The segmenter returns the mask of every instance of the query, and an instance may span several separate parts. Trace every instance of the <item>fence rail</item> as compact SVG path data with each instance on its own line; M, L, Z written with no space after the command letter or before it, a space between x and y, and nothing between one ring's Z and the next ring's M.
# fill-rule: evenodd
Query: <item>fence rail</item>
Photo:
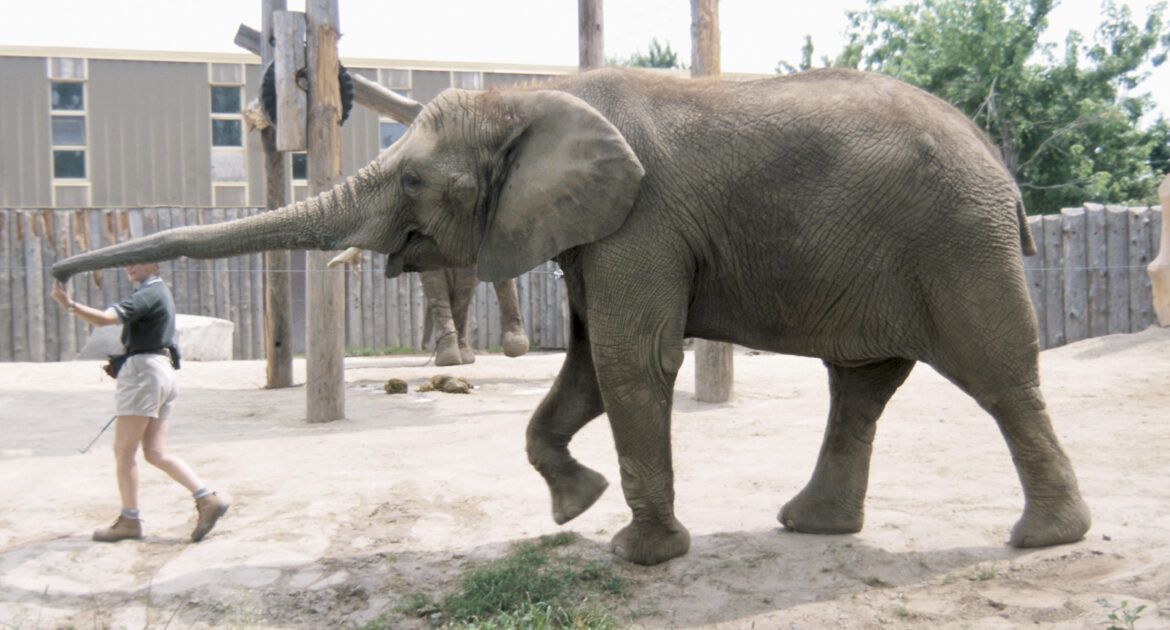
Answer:
M1163 221L1159 208L1129 208L1089 204L1053 215L1029 218L1039 254L1025 259L1027 280L1040 325L1041 347L1049 348L1100 335L1141 331L1155 322L1147 266L1156 255ZM0 361L50 361L74 358L90 333L87 325L61 311L48 296L53 280L48 270L54 262L68 256L168 228L220 222L257 214L257 208L159 208L119 209L0 209ZM179 312L227 319L235 322L234 355L238 359L263 357L263 260L260 254L210 261L181 258L163 265L163 278L171 285ZM346 343L349 347L426 349L429 345L423 338L425 299L416 273L389 279L382 276L380 255L364 252L361 265L348 274L346 293ZM554 275L555 264L547 263L517 279L521 311L533 347L564 348L567 342L567 299L563 282ZM476 288L469 317L470 341L480 350L501 346L498 299L485 282ZM88 305L107 306L132 291L121 271L110 269L81 275L71 282L75 299ZM294 319L303 320L303 299L294 301ZM294 282L306 272L293 265Z

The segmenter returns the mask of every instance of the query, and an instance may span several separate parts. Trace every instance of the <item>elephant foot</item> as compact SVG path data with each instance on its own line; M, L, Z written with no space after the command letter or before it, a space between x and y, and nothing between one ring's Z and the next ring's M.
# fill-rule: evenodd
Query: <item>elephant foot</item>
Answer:
M516 357L521 356L527 353L529 349L529 341L522 329L519 331L505 331L503 338L503 348L504 352L507 357Z
M462 342L459 342L459 352L462 364L473 364L476 360L474 351L469 346Z
M435 366L448 366L459 365L464 363L457 341L454 334L447 334L440 337L436 342Z
M838 502L810 499L804 490L782 507L777 518L785 528L792 531L816 534L848 534L860 532L864 521L864 511L862 507L847 507Z
M671 517L669 524L664 526L659 524L654 525L632 522L616 534L610 544L610 550L620 558L639 565L655 565L686 554L690 546L690 536L688 531L678 520Z
M548 481L552 499L552 509L554 521L558 524L564 524L584 512L596 502L608 486L607 480L599 473L579 464L574 464L571 472L559 474Z
M1058 499L1029 501L1021 518L1012 529L1010 540L1011 545L1018 548L1042 547L1075 542L1081 540L1090 527L1091 519L1089 507L1077 496Z

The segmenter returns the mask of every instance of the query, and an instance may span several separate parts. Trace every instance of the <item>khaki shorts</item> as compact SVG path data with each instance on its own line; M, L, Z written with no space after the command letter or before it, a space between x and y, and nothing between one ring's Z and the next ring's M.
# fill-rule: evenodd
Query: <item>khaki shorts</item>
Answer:
M115 397L116 401L116 416L142 416L164 420L170 416L177 394L174 371L167 356L156 354L137 354L129 357L118 374Z

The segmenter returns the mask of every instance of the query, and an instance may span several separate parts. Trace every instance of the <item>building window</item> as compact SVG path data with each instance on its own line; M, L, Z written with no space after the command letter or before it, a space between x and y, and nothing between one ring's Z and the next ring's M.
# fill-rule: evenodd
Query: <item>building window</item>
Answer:
M379 125L380 133L380 149L386 149L403 136L406 130L406 126L398 122L384 121L380 121Z
M211 143L210 159L212 190L212 203L218 207L243 207L249 199L248 174L248 162L245 147L245 131L242 111L245 100L243 81L245 74L243 64L231 64L211 63L208 67L208 89Z
M211 86L211 112L217 114L238 114L242 111L241 104L240 88L236 86Z
M242 87L237 85L210 85L212 146L219 147L243 147L242 95Z
M89 191L87 153L87 105L86 92L87 64L84 58L49 58L47 66L47 75L50 93L50 148L52 159L52 183L53 205L59 207L64 204L74 207L82 207L89 203Z
M292 174L291 179L295 181L303 181L307 180L307 154L303 152L292 153Z
M84 110L84 84L80 82L65 82L53 81L51 84L51 109L55 111L80 111Z
M54 168L53 175L55 179L86 179L85 158L85 152L81 150L55 150L53 152L53 160Z
M240 147L243 145L242 138L242 122L238 120L230 120L212 119L212 145L219 147Z

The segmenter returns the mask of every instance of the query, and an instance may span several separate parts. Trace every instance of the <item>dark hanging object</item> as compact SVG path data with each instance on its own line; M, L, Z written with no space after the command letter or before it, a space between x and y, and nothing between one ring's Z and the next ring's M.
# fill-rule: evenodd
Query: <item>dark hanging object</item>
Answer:
M263 108L270 121L274 124L277 119L277 100L275 84L275 76L274 63L270 63L265 70L262 80L261 89L261 99ZM353 105L354 92L352 79L344 66L340 64L338 77L342 109L339 125L343 124L347 119Z

